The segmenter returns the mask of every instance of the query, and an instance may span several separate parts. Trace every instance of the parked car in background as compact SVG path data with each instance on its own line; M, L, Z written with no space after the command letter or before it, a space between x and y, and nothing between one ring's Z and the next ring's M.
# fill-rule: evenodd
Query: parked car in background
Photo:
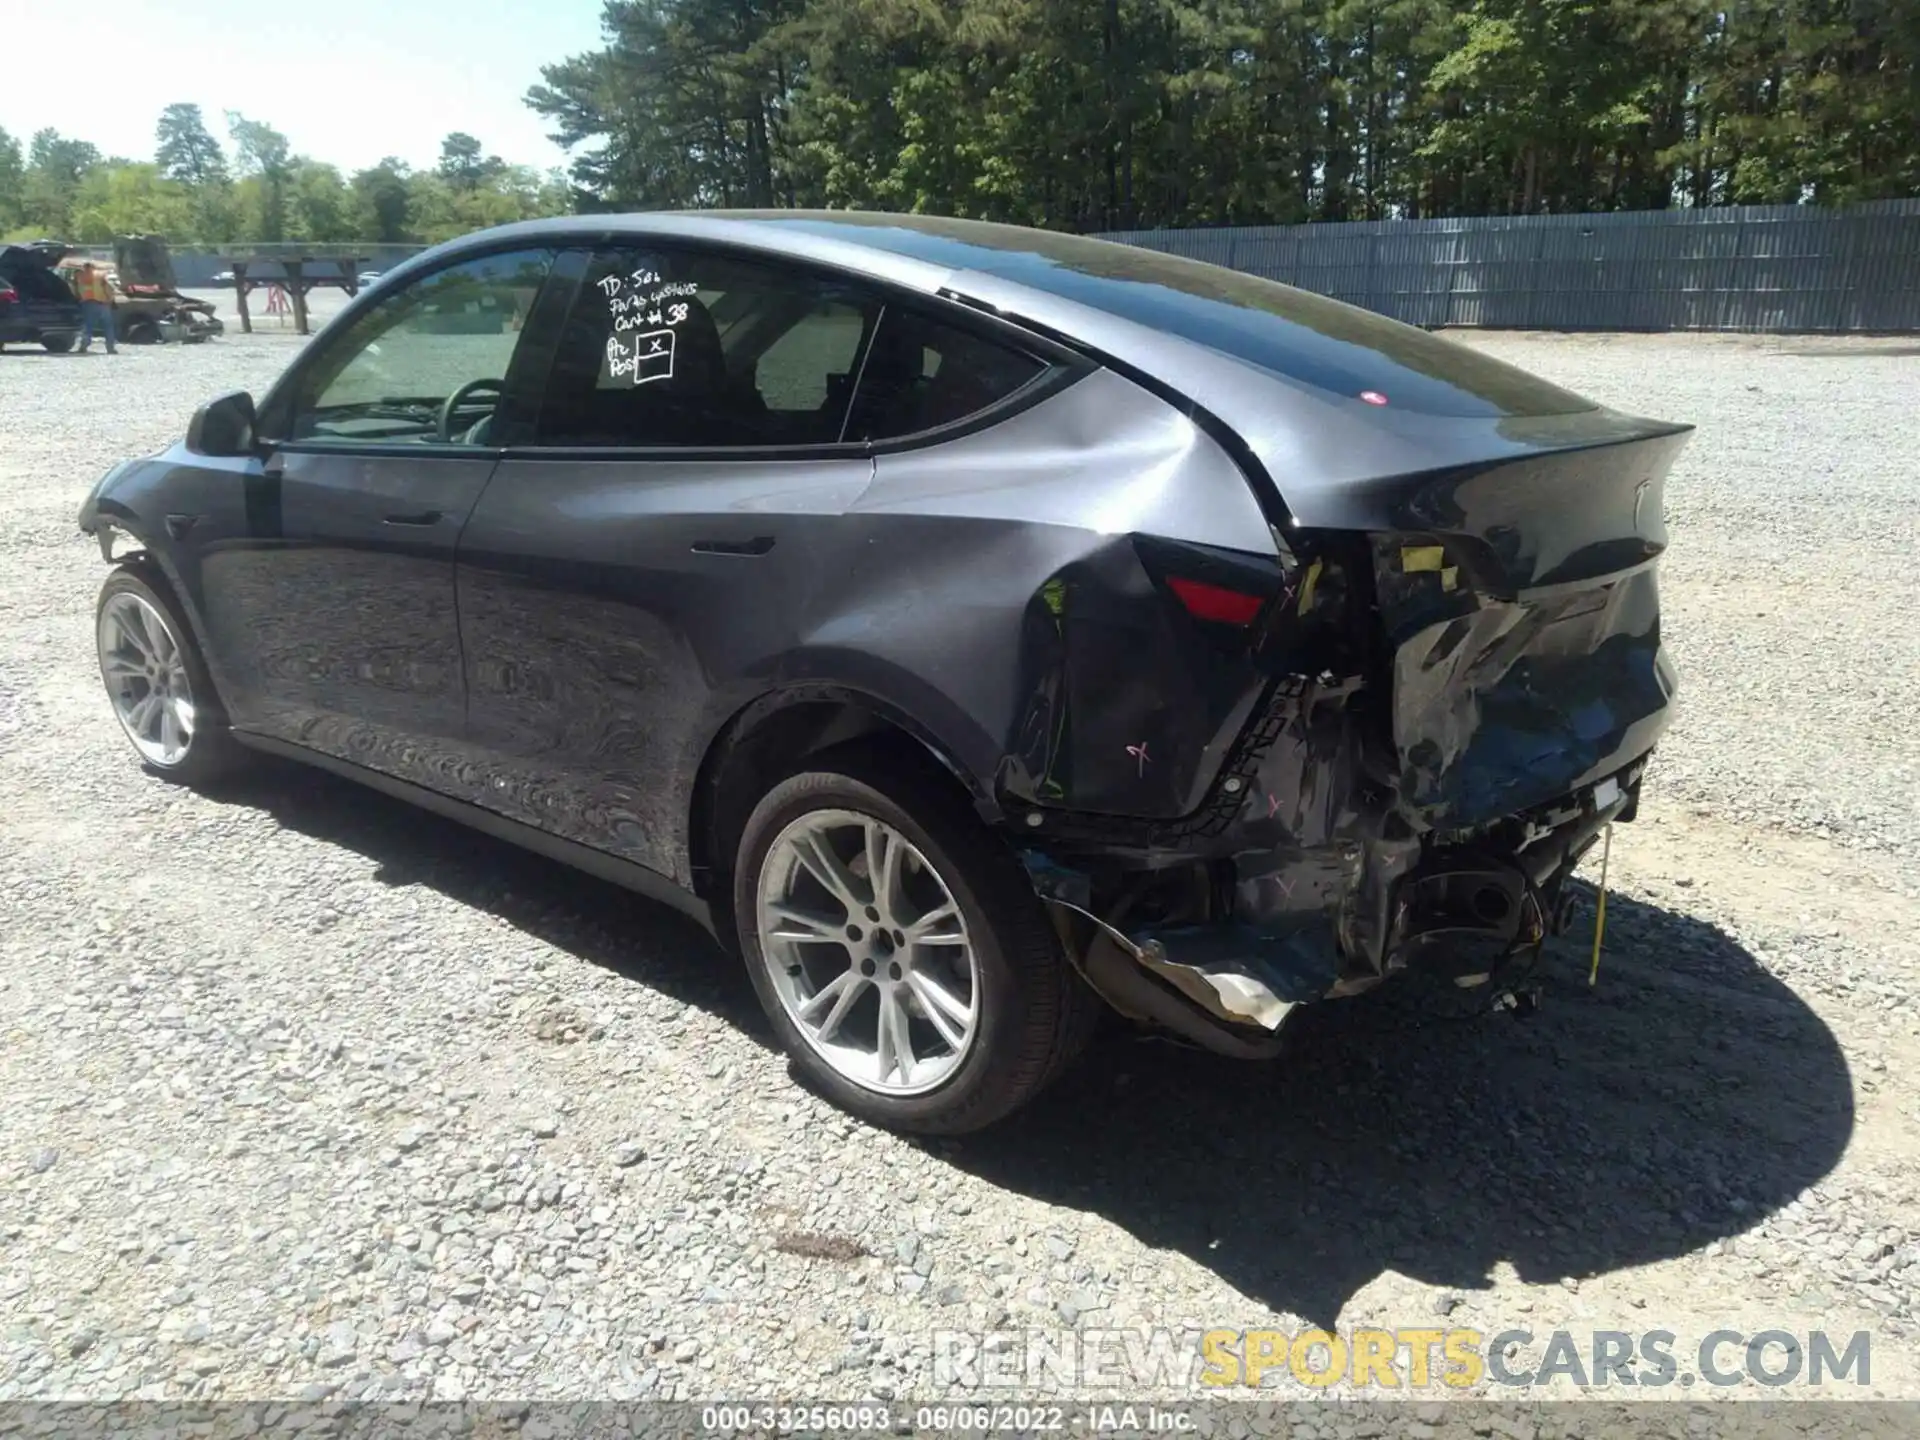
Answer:
M1619 414L1470 349L1335 301L1192 260L1078 237L921 216L767 212L575 218L510 226L437 247L345 307L260 400L232 393L202 407L181 443L104 475L78 514L114 568L97 603L97 656L111 707L141 759L161 776L204 783L256 750L321 766L682 906L738 951L794 1064L848 1110L903 1130L966 1132L1015 1110L1074 1057L1102 1000L1131 1021L1240 1058L1272 1057L1289 1014L1410 972L1492 1004L1565 917L1569 875L1608 824L1634 817L1645 763L1671 716L1655 571L1666 544L1661 486L1691 427Z
M63 353L72 350L81 327L81 309L75 294L55 270L71 248L54 242L41 241L28 245L0 246L0 348L9 343L37 343L50 352Z
M155 236L119 236L114 243L114 263L107 276L116 296L115 319L119 340L128 344L199 343L223 333L224 326L211 303L187 297L178 290L169 252L164 242ZM60 263L68 271L85 261L71 255Z
M382 277L383 272L378 270L367 270L359 273L357 277L357 284L364 287L373 283Z

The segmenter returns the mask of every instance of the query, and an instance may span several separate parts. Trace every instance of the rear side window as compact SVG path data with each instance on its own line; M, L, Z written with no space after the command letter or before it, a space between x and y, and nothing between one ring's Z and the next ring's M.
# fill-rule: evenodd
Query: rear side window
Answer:
M541 409L537 443L548 446L628 448L779 448L839 443L842 436L858 366L880 310L877 300L852 285L808 272L705 252L635 247L609 248L594 254L560 337Z
M783 330L754 362L754 382L762 400L772 412L789 415L816 414L827 412L838 388L844 400L845 377L852 375L870 318L862 307L840 301L826 301L808 309L796 323Z
M863 371L845 438L854 441L878 441L911 435L961 421L1000 402L1038 378L1048 368L1043 360L909 308L890 306L882 318Z

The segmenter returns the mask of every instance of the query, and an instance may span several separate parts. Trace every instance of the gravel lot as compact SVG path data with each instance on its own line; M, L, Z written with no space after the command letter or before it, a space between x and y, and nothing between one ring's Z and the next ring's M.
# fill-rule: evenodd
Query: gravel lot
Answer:
M1536 1016L1445 1025L1375 1003L1303 1013L1292 1058L1254 1069L1116 1036L1034 1110L991 1135L926 1147L867 1130L794 1087L740 976L687 923L620 892L321 774L280 766L215 799L143 775L100 696L89 630L104 567L72 518L102 469L179 433L197 401L228 388L263 388L300 342L273 328L189 349L124 349L117 358L0 355L0 1327L0 1397L936 1397L935 1330L1467 1325L1485 1332L1666 1328L1687 1344L1716 1329L1873 1334L1871 1394L1920 1399L1920 950L1920 725L1920 424L1920 360L1911 344L1713 337L1465 336L1598 399L1701 426L1671 485L1667 613L1685 704L1638 822L1614 837L1608 955L1590 992L1581 940L1551 950L1545 1005Z

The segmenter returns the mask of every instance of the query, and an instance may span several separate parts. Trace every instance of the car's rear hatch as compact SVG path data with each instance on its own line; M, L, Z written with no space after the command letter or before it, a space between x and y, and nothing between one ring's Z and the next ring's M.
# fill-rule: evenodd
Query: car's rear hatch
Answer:
M1384 656L1377 679L1388 687L1401 800L1427 824L1440 828L1470 827L1557 799L1623 769L1645 754L1668 724L1675 680L1661 646L1655 565L1667 542L1663 516L1665 477L1690 433L1683 427L1622 423L1622 417L1590 413L1508 423L1506 439L1529 447L1502 459L1411 476L1374 492L1384 522L1368 530L1372 581Z
M78 329L80 308L74 294L53 268L68 248L44 243L32 246L12 245L0 249L0 276L15 292L12 321L45 331L62 332Z

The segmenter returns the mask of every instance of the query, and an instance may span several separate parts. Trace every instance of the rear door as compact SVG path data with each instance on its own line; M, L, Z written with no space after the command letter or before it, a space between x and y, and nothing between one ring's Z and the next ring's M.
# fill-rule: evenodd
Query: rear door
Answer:
M465 694L454 586L454 547L507 439L530 415L545 357L528 340L528 328L555 252L533 247L468 259L414 279L323 340L277 389L261 413L264 457L246 468L244 507L188 529L182 547L201 599L216 667L226 677L235 725L436 787L464 727Z
M872 478L866 447L843 440L853 386L880 304L863 288L824 273L696 248L658 249L637 244L595 251L560 336L533 443L509 447L461 539L458 591L469 695L470 799L520 820L685 880L684 825L693 775L719 716L768 684L767 669L796 642L824 575L815 527L832 526Z

